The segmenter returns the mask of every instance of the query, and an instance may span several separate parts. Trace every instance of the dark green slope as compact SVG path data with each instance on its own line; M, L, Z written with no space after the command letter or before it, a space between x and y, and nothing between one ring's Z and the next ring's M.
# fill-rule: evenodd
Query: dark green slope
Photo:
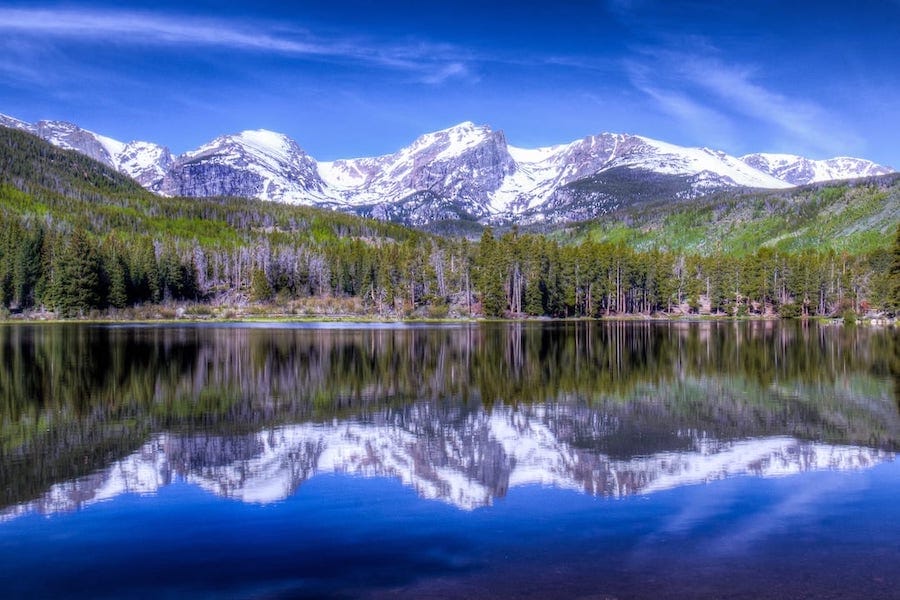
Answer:
M582 221L600 218L619 209L639 206L663 199L672 199L693 197L692 187L693 177L685 175L669 175L657 173L648 170L625 167L616 167L586 178L572 182L560 187L539 211L549 222Z

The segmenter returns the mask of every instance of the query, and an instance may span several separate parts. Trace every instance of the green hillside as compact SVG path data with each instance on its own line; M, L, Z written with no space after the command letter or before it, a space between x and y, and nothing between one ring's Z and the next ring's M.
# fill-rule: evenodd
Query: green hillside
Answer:
M598 219L562 228L564 239L621 242L637 249L654 248L701 253L721 252L740 255L753 253L763 246L787 252L830 249L841 252L862 253L889 246L900 219L900 173L875 178L828 184L819 184L779 192L725 192L691 200L671 200L632 204Z
M137 235L163 236L174 241L187 241L226 247L277 237L282 234L318 242L346 237L386 238L404 240L419 235L412 230L389 223L326 210L234 198L165 198L150 193L133 180L77 152L61 150L34 136L20 131L0 127L0 215L34 218L51 218L62 227L81 227L99 236L114 231Z

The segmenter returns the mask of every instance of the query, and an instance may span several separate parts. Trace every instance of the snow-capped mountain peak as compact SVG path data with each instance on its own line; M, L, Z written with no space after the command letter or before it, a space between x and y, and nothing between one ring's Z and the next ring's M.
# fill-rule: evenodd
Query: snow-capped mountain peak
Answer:
M33 125L5 115L0 115L0 125L25 131L38 136L63 149L73 150L86 155L133 178L145 187L152 188L164 176L174 160L168 148L149 142L134 141L127 143L81 128L74 124L62 121L39 121Z
M194 150L185 153L181 158L192 159L230 152L245 154L266 162L270 167L276 167L287 164L301 156L305 156L305 152L290 138L283 134L263 129L247 130L234 134L220 136Z
M123 143L62 121L42 121L34 125L0 114L0 125L28 131L64 148L76 150L136 179L143 186L162 195L203 196L227 195L334 208L415 225L462 218L482 221L537 220L567 221L594 218L629 203L669 199L688 199L728 188L781 189L803 184L891 173L892 169L862 159L843 157L817 161L790 154L752 154L737 158L715 149L684 147L639 135L602 133L563 144L529 149L509 145L503 132L467 121L419 137L390 155L316 162L291 137L261 128L219 137L176 158L167 148L148 142Z
M739 159L755 169L771 175L792 185L803 185L845 179L882 175L894 172L891 168L882 166L868 160L850 157L838 157L822 160L814 160L791 154L767 153L756 153L743 156Z
M414 153L430 149L438 152L432 156L435 161L458 155L482 143L493 133L488 126L477 126L469 120L446 129L420 136L408 147L409 152Z
M420 210L420 217L412 216L411 221L416 222L457 217L460 212L479 218L487 218L492 214L491 195L502 183L503 178L515 171L516 165L509 153L505 135L486 126L478 126L471 122L464 122L452 127L420 136L408 146L390 155L319 163L319 174L333 192L336 201L355 207L370 207L373 216L388 218L393 216L391 210L415 214ZM459 200L453 208L445 210L441 205L449 200Z
M257 129L218 137L206 144L177 158L156 190L169 195L202 196L228 196L251 197L290 203L311 203L324 198L322 182L315 162L294 140L283 134L263 129Z
M25 130L29 130L33 127L29 123L4 114L0 113L0 126L16 129Z

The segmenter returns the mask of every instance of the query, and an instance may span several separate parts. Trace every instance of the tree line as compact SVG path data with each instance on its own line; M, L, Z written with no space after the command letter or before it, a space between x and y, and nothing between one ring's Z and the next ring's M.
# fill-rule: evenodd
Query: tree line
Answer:
M0 217L0 305L13 311L45 308L67 316L83 315L92 310L176 302L282 303L299 298L357 298L367 313L442 316L452 309L455 314L494 317L590 317L694 313L740 316L777 313L783 316L830 316L875 310L893 315L900 303L900 229L893 247L858 256L822 250L786 253L767 248L742 256L724 254L700 255L662 250L638 251L622 244L588 242L567 246L545 236L510 231L498 236L488 227L478 242L415 235L401 241L389 238L369 240L356 237L271 235L257 236L239 244L204 244L196 239L164 238L114 231L99 236L82 227L58 228L45 221Z

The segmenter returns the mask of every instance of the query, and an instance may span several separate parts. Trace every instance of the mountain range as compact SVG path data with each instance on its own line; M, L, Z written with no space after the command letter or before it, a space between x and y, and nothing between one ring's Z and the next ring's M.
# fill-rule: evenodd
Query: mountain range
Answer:
M61 121L42 121L32 124L0 114L0 125L30 132L59 147L78 151L129 176L159 195L195 197L234 196L329 208L414 225L455 220L495 223L566 222L593 218L632 204L665 199L691 199L728 188L781 189L814 183L887 174L894 170L864 159L844 157L816 161L796 155L759 153L738 157L706 148L687 148L637 135L602 133L561 145L532 149L510 146L503 132L468 122L421 136L392 155L318 162L286 135L261 129L221 136L179 157L160 144L142 141L122 142Z

